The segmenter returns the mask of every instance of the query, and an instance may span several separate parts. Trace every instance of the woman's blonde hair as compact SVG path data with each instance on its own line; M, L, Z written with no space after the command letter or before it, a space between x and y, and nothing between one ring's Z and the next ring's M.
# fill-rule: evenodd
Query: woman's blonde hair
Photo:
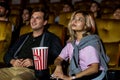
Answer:
M88 13L87 12L78 10L79 11L75 11L72 15L70 20L68 24L68 28L70 37L68 41L72 42L73 41L76 39L76 35L74 30L72 30L71 25L71 23L77 13L80 13L84 16L85 20L85 24L84 28L85 28L83 35L84 36L90 34L94 34L96 30L95 26L95 22L92 16Z

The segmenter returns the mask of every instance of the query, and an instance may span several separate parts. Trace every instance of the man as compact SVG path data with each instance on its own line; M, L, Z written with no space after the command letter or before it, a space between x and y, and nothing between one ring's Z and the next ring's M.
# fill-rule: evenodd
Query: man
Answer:
M32 49L30 48L41 46L49 47L48 54L48 65L54 64L53 63L55 59L59 54L62 48L60 41L60 39L53 34L47 31L45 27L45 26L47 23L48 19L48 15L46 11L42 8L35 8L32 13L32 15L30 21L31 29L32 27L33 31L34 32L26 34L20 37L20 38L16 44L15 42L15 44L6 54L4 59L6 63L14 67L8 68L4 68L0 70L0 80L34 80L35 78L34 71L34 67L33 58ZM50 74L48 69L41 71L36 71L36 77L41 80L49 80Z
M0 21L10 21L11 23L13 22L9 20L9 15L10 17L9 13L10 15L10 10L9 5L5 2L0 2ZM12 27L12 31L14 31L14 25L10 26Z
M8 21L8 17L7 19L9 12L9 8L7 4L8 3L2 2L0 2L0 21Z
M11 41L11 37L12 33L11 34L12 29L12 25L11 22L8 21L9 8L7 4L4 2L0 2L0 67L3 67L4 66L3 57L7 50L10 45Z
M11 23L11 27L12 35L11 40L12 38L10 46L12 45L12 42L13 44L16 40L18 36L16 34L16 27L14 26L16 26L10 17L11 17L10 12L10 7L7 2L0 2L0 21L2 21L3 23L3 21Z

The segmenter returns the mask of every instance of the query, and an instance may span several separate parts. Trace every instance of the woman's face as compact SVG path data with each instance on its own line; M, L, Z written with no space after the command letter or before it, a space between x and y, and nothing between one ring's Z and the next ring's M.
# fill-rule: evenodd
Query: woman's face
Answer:
M83 13L79 13L75 14L75 15L72 20L71 22L71 26L72 30L77 31L83 31L85 26L85 17L81 14Z
M97 12L99 9L97 4L96 3L92 3L90 9L91 12Z
M63 6L63 12L70 12L71 11L71 7L70 6L66 4L66 5Z
M24 21L28 21L30 18L30 14L28 10L26 9L24 9L23 12L22 16L23 20Z

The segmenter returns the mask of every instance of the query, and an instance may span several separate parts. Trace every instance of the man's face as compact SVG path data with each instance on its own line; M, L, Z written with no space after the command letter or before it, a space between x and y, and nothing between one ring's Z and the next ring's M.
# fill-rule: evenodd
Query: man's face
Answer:
M30 22L31 27L33 30L34 31L39 30L44 28L44 25L46 25L47 21L44 20L44 13L40 12L34 12L31 17Z
M0 6L0 17L2 17L6 15L6 9L4 7Z
M118 9L114 12L113 17L114 15L114 19L120 19L120 9Z

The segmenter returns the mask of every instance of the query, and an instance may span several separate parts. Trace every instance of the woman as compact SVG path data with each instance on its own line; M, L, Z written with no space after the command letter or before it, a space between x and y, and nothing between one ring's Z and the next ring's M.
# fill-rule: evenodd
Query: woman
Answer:
M73 5L71 3L65 2L63 5L62 11L59 12L61 13L65 13L72 12L74 9ZM55 23L59 23L59 18L61 17L57 16L55 19Z
M90 7L90 12L93 14L94 18L101 18L101 8L99 3L95 1L92 1Z
M13 39L12 43L13 45L15 41L16 42L18 39L20 35L20 30L25 26L30 25L30 20L32 9L31 7L26 7L22 9L20 15L18 17L17 24L16 25L17 27L13 35Z
M114 11L113 15L113 19L120 20L120 6L117 6Z
M105 54L102 44L99 37L95 34L96 29L95 28L95 23L92 17L88 13L80 11L75 11L77 12L74 12L68 25L69 33L70 33L70 37L67 44L63 49L60 54L57 58L54 63L56 66L56 68L52 76L54 78L59 78L65 80L74 80L72 79L79 80L101 80L105 77L107 69L107 66L108 58ZM61 65L64 60L69 60L69 64L70 62L68 73L69 71L69 75L64 75L63 71L62 70L62 65Z

